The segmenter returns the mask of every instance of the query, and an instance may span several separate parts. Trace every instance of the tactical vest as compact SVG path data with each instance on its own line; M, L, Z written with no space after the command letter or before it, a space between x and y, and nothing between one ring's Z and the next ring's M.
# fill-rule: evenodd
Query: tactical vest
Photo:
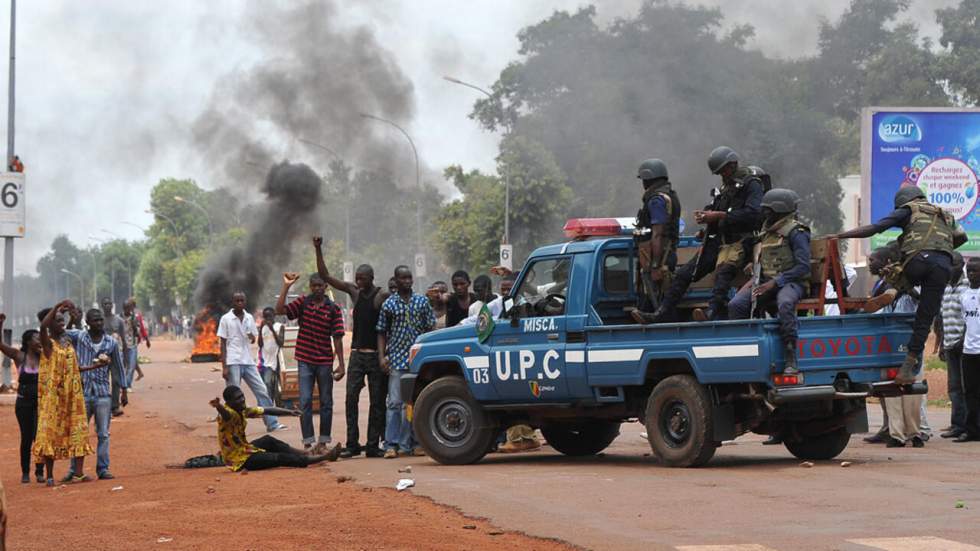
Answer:
M732 176L732 182L724 185L712 203L710 210L726 212L743 208L746 203L750 186L753 182L757 182L762 188L763 194L771 188L771 181L768 175L761 168L752 166L739 166ZM744 227L726 223L722 225L722 235L724 244L735 243L740 241L761 229L763 220L760 212L759 216L755 222Z
M651 228L651 215L648 208L649 202L653 197L661 196L665 201L668 218L668 222L665 226L665 236L670 246L667 250L676 250L679 243L680 232L679 225L682 207L676 193L669 184L659 187L650 194L644 192L643 204L636 217L636 227L641 230ZM651 237L649 233L640 233L637 237L638 242L647 242Z
M761 275L767 278L774 278L779 274L792 268L795 264L795 259L789 236L795 230L803 231L809 234L810 228L799 222L793 215L788 215L773 226L768 228L763 228L760 241L759 261L761 266ZM796 281L806 289L809 287L808 277L801 281Z
M953 236L956 226L955 218L948 212L939 207L922 200L914 200L901 206L910 208L911 212L910 218L898 240L903 258L909 258L923 251L930 250L944 252L952 257L954 249Z

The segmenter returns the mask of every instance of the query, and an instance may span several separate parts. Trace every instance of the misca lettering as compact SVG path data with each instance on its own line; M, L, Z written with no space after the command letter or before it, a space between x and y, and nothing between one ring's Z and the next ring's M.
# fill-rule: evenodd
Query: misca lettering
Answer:
M887 336L866 335L864 336L838 337L813 339L801 339L797 341L798 357L821 358L825 357L844 356L873 355L893 352L894 348Z

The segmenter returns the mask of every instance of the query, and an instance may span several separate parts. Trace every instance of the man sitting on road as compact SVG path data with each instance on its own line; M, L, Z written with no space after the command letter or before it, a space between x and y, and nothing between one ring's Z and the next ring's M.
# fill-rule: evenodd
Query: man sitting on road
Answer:
M285 443L269 435L263 436L249 443L246 436L247 419L260 417L264 415L300 416L300 411L274 407L247 407L244 394L238 386L227 386L222 394L226 403L222 404L220 398L215 398L208 403L218 411L218 436L221 453L224 462L232 471L247 470L260 470L285 466L302 468L324 461L336 461L339 456L341 445L337 445L327 453L319 455L312 455L291 447Z

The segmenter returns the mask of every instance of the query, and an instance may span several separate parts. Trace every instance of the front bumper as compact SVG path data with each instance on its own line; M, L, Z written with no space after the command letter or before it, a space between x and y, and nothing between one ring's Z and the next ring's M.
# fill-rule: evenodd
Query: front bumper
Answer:
M399 373L399 382L398 380L402 401L406 404L412 404L414 401L414 392L417 375L416 373L404 372Z
M767 397L769 402L774 405L778 405L801 402L827 400L856 399L871 397L889 397L905 395L922 395L928 393L928 385L926 381L917 382L907 385L899 385L892 381L883 381L874 383L852 384L847 390L842 390L832 385L825 385L794 387L779 387L769 390Z

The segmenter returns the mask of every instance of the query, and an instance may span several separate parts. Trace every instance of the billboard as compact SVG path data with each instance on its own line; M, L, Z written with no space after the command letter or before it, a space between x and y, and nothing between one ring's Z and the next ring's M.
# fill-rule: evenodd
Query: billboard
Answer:
M862 126L862 222L874 222L894 210L894 194L902 186L916 186L923 190L928 200L952 213L969 235L969 242L958 250L967 253L980 253L980 210L978 204L980 173L980 109L922 108L887 108L873 107L864 109ZM901 230L895 229L873 237L870 244L873 249L897 238Z

